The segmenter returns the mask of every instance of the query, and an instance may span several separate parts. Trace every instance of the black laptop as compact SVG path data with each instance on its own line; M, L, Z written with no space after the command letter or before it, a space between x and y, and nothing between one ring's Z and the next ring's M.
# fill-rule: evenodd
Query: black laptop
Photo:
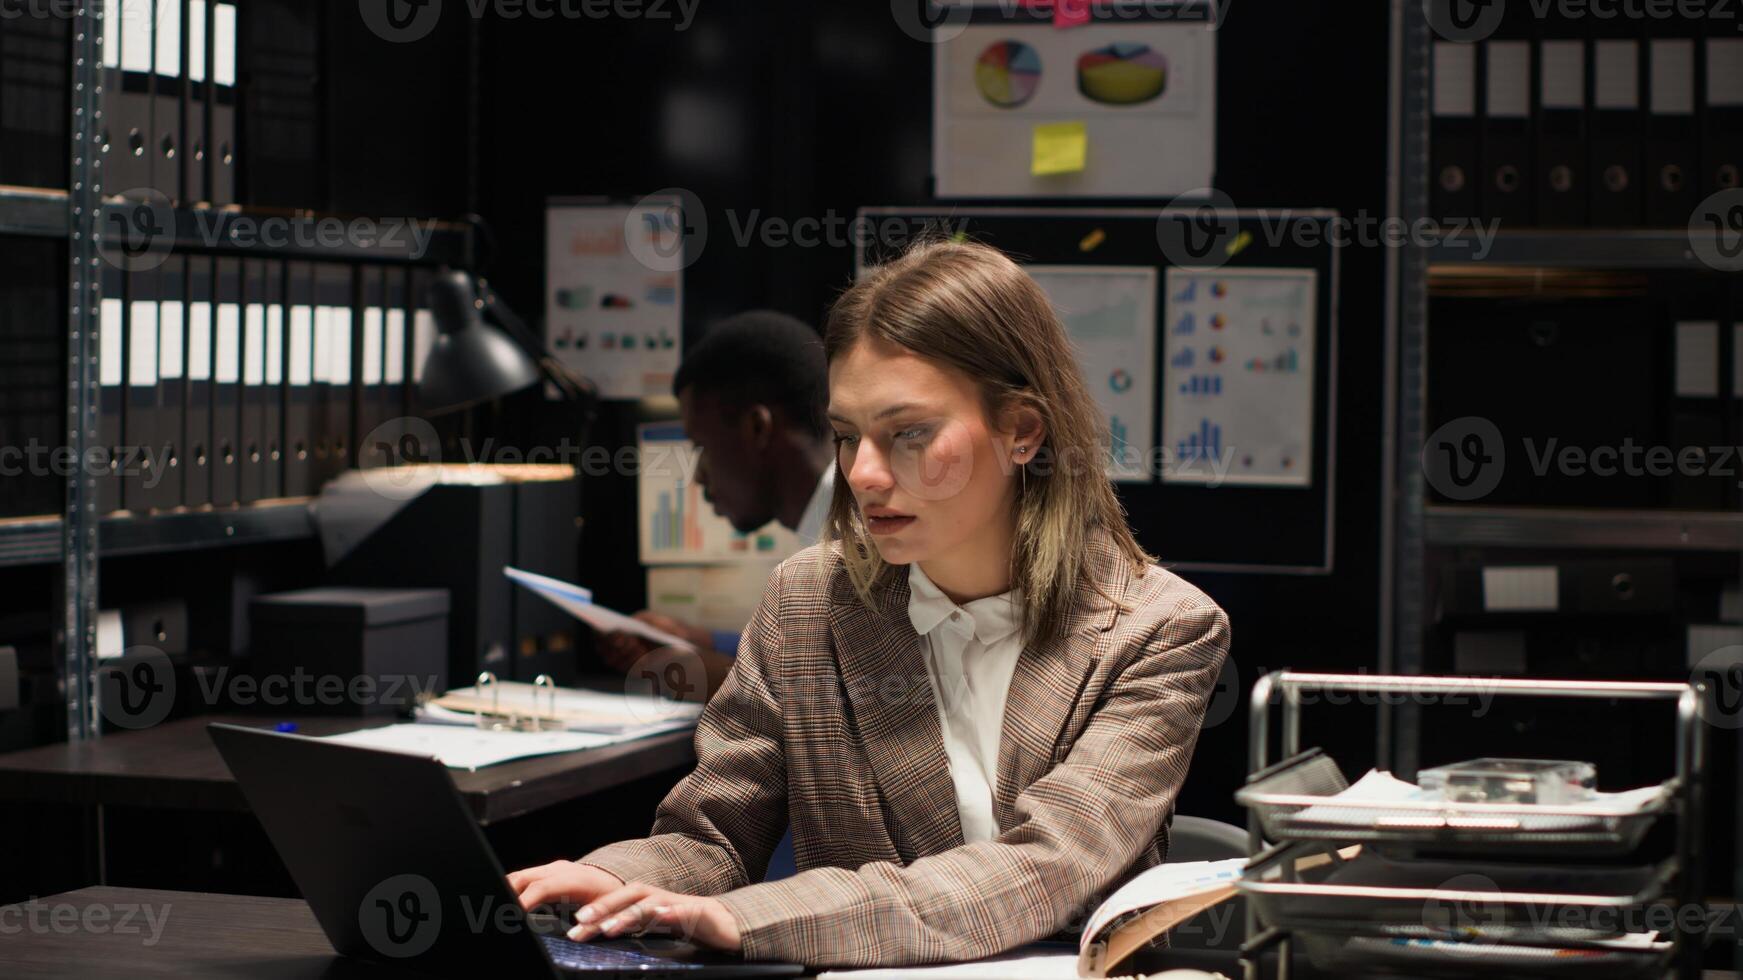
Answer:
M747 961L678 940L652 936L577 944L565 938L572 921L558 916L526 914L446 768L436 758L338 745L314 738L215 723L207 729L334 949L345 955L451 976L631 976L641 978L689 978L793 976L804 972L799 965Z

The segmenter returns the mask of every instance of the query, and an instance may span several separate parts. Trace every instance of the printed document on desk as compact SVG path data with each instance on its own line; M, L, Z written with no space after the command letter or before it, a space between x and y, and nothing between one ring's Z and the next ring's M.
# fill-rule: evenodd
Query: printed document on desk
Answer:
M449 768L472 771L517 759L595 748L631 740L640 736L564 731L536 732L502 731L434 724L402 723L327 736L324 740L357 747L424 756L434 756Z

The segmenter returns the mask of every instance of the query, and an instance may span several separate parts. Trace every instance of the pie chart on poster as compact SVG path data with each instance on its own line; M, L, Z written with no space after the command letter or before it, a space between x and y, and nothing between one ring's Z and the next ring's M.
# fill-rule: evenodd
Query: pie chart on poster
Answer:
M1164 92L1167 79L1167 60L1161 53L1144 44L1132 43L1115 43L1083 53L1077 64L1079 90L1086 98L1108 105L1134 105L1150 101Z
M983 50L977 60L975 71L975 84L981 95L990 103L998 107L1009 108L1020 106L1029 100L1038 88L1042 71L1040 57L1034 48L1022 42L1008 40L993 43Z

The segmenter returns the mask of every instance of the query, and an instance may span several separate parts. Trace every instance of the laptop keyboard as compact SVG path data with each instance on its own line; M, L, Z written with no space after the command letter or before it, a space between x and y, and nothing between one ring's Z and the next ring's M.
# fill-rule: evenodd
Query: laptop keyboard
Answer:
M700 964L686 963L639 953L629 950L573 941L557 936L540 936L549 955L559 968L576 971L599 970L678 970L698 968Z

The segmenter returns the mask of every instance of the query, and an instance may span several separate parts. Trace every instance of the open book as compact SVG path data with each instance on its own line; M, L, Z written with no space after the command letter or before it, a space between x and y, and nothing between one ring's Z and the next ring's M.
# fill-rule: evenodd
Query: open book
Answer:
M1217 861L1166 863L1141 872L1109 895L1088 919L1080 939L1077 972L1080 977L1097 978L1128 972L1118 969L1128 958L1166 932L1201 912L1233 897L1247 857ZM1298 873L1331 862L1330 854L1315 854L1297 859ZM1356 857L1362 848L1353 845L1337 852L1345 860Z

